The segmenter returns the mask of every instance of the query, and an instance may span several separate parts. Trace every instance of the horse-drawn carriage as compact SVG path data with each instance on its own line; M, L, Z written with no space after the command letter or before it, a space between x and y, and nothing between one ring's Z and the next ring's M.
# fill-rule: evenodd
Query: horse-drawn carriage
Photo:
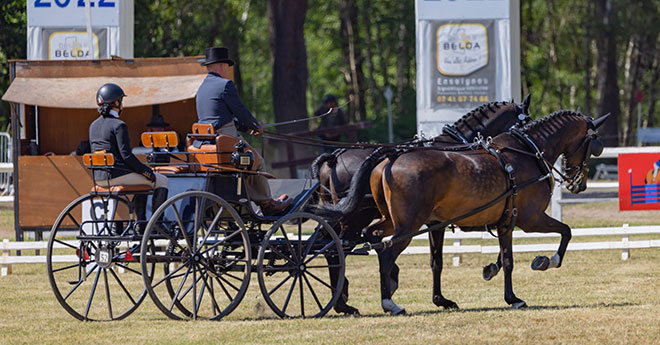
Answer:
M195 124L187 140L210 139L214 142L197 148L190 146L184 159L169 152L169 148L176 147L177 139L175 132L143 133L143 146L161 150L150 157L155 171L167 174L171 197L151 215L148 222L137 220L133 200L137 194L152 194L153 186L94 186L91 192L76 199L63 210L52 228L47 253L47 267L52 288L58 300L71 315L82 320L108 320L121 319L134 312L148 294L160 310L173 319L220 319L233 311L245 295L252 273L256 271L261 291L268 305L280 317L319 317L325 315L337 301L343 284L344 256L341 240L325 220L313 214L300 212L318 189L319 184L307 185L295 198L293 204L285 214L278 216L264 216L251 201L245 189L245 179L252 174L264 174L253 170L256 155L235 138L215 134L211 126ZM111 169L113 164L113 154L97 153L84 156L84 164L91 169ZM331 282L326 271L331 267L340 270L340 279ZM168 163L170 158L183 160L177 164Z
M133 188L95 186L91 192L75 200L62 211L51 231L47 261L49 277L57 299L70 314L82 320L120 320L133 312L148 293L157 307L172 319L219 319L231 313L245 295L252 272L256 271L261 291L268 305L279 317L321 317L334 307L338 312L354 313L358 310L347 305L348 283L344 276L346 254L366 254L365 249L379 249L382 309L397 315L406 311L391 300L399 281L395 259L418 233L431 232L431 265L434 275L433 302L438 306L455 309L457 305L440 294L444 230L453 223L470 232L496 228L502 252L495 263L484 267L484 278L489 281L503 266L505 275L505 302L516 308L527 305L514 295L511 283L513 226L536 232L559 232L563 238L554 257L537 256L531 269L540 270L560 266L570 237L570 227L544 215L554 181L551 166L563 154L564 172L558 172L573 193L585 190L588 158L603 151L596 132L606 117L593 120L578 112L562 111L530 123L527 98L523 105L495 102L475 109L438 137L397 145L379 145L384 148L364 155L364 150L357 153L361 165L343 175L353 176L349 184L341 181L338 170L308 185L296 196L290 211L280 216L263 216L246 194L244 179L253 174L264 174L253 170L256 155L235 139L215 135L210 127L195 126L188 139L212 139L216 143L197 149L190 147L182 159L166 149L177 145L175 133L146 133L141 137L145 146L165 150L152 156L156 170L168 173L171 197L151 215L146 225L137 220L132 199L137 193L150 194L152 186ZM84 160L91 169L109 169L112 165L112 155L95 153ZM311 200L339 200L342 187L349 194L335 206L308 207ZM360 200L370 184L374 203L364 206ZM175 156L182 164L157 163ZM375 208L383 219L372 223ZM430 227L424 231L417 231L423 223ZM460 202L453 201L447 195L459 196ZM380 241L386 235L393 235L392 240ZM332 226L342 230L338 237ZM360 242L366 246L354 250Z

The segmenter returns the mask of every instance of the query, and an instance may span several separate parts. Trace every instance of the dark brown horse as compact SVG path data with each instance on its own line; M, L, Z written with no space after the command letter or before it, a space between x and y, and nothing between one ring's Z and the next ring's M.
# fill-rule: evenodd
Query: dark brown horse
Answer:
M445 127L442 134L433 139L432 146L441 147L471 143L478 134L486 137L494 136L507 130L518 122L529 120L530 95L527 95L521 105L511 102L492 102L479 106L456 121L453 125ZM364 180L362 176L368 176L373 168L379 161L381 155L372 155L373 149L349 149L324 154L318 157L312 165L312 176L319 179L323 187L320 198L323 202L336 204L346 193L351 188L351 179L356 175L356 181ZM340 230L340 238L356 243L365 240L362 236L362 230L374 220L380 218L381 214L371 198L361 199L354 199L355 204L345 204L340 206L344 214L340 221L334 222L333 227ZM348 279L344 284L344 290L335 307L336 312L352 314L358 313L357 309L346 304L348 296ZM366 180L359 185L352 186L353 189L359 189L361 195L367 194L368 184ZM367 239L374 241L379 241L380 237L368 233ZM394 266L393 280L398 280L396 272L399 268ZM336 273L331 271L331 278L337 279ZM369 164L362 164L369 159Z
M382 161L371 173L371 186L375 201L383 216L382 221L372 227L380 229L386 234L393 233L390 245L379 253L381 284L381 300L383 309L395 315L405 313L405 309L394 303L391 298L397 285L391 278L391 272L399 255L408 245L414 235L422 225L441 221L442 229L430 233L432 257L431 264L434 275L433 303L446 308L457 308L456 303L443 297L440 285L444 225L448 222L458 225L465 231L484 230L484 225L496 225L505 277L505 301L515 308L526 306L525 302L515 296L512 287L511 274L513 269L512 246L512 231L514 225L528 232L556 232L561 234L561 240L557 253L550 259L543 257L535 259L538 268L560 267L572 232L569 227L545 214L552 190L551 183L546 183L549 168L563 153L569 191L577 194L586 188L587 165L590 155L600 155L603 148L597 138L596 130L608 116L602 117L594 121L576 112L561 111L526 125L517 133L505 133L496 137L489 146L499 151L490 153L484 149L462 152L421 149ZM516 190L515 199L509 196L502 198L511 189ZM478 212L474 211L492 202L491 206Z

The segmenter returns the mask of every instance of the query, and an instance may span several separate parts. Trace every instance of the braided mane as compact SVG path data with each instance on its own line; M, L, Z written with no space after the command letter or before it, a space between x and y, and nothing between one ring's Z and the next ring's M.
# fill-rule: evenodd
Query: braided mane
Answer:
M481 114L484 118L489 119L488 113L495 113L499 109L510 104L514 104L517 108L518 104L507 102L502 102L496 101L494 102L486 103L474 109L457 120L454 124L456 126L462 123L467 121L467 119L477 116L477 114Z
M526 133L535 132L539 133L541 137L538 139L546 139L555 133L564 123L576 120L583 120L584 118L583 114L568 110L560 110L542 118L530 122L524 125L517 124L518 128Z

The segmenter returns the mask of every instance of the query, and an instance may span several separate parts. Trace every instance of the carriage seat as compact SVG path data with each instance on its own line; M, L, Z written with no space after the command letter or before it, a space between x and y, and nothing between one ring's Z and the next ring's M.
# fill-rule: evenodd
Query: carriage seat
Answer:
M92 193L100 194L143 194L141 193L149 194L153 192L153 185L123 185L107 186L99 185L95 183L91 190ZM115 162L113 154L101 151L96 153L86 154L83 157L83 163L85 167L92 170L108 170L113 167Z
M166 132L145 132L141 134L141 141L143 146L152 148L153 152L148 155L148 163L170 163L170 151L179 144L177 133L173 131L168 131ZM157 165L152 167L154 172L159 173L172 174L189 172L189 167L186 165ZM151 158L154 161L150 161Z
M192 133L187 135L187 148L188 162L193 163L190 170L199 171L220 170L221 166L229 167L233 167L231 160L232 153L236 151L235 145L241 140L228 135L217 134L212 125L196 123L192 127ZM246 150L252 151L254 159L250 171L255 171L258 165L258 156L256 151L248 147ZM194 140L204 140L214 142L214 144L203 144L198 148L193 145Z

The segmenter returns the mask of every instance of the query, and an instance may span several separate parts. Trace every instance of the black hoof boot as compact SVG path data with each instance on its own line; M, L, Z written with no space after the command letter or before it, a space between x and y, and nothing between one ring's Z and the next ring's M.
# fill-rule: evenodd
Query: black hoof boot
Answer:
M532 270L544 271L548 269L550 264L550 260L548 257L544 256L538 256L532 261L531 266Z
M337 303L334 308L335 312L339 314L354 315L360 315L359 310L356 308L344 303L340 304L341 303Z
M458 305L456 303L441 296L434 296L433 298L433 302L436 306L441 307L445 309L459 309Z
M528 307L526 303L526 302L521 300L521 301L511 304L511 308L514 309L521 309L526 308Z
M487 281L491 280L494 277L498 274L499 270L499 268L493 263L488 264L490 265L484 266L483 271L483 279Z

